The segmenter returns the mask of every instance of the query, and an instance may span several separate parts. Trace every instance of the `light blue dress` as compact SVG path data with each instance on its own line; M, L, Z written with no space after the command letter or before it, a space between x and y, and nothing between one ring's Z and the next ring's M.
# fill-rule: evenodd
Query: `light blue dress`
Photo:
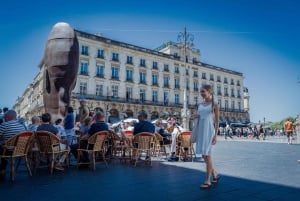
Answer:
M207 155L211 155L212 147L212 142L214 134L214 119L212 109L212 103L205 105L202 102L198 107L198 115L200 115L200 117L198 120L196 133L197 131L196 146L196 154Z

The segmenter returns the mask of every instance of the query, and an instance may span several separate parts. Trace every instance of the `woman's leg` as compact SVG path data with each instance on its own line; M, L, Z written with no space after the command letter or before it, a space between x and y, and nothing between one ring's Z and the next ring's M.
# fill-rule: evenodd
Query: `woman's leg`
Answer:
M204 183L207 184L211 184L211 180L210 178L212 174L213 178L217 178L217 173L214 168L213 166L212 157L208 155L204 156L203 157L206 164L206 178Z

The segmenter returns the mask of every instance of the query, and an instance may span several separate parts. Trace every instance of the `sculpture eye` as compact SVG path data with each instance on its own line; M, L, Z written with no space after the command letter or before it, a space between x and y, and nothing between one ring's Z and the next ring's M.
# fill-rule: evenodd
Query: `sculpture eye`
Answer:
M48 70L45 70L45 81L46 87L45 88L48 94L49 92L50 94L51 89L50 80L48 72Z

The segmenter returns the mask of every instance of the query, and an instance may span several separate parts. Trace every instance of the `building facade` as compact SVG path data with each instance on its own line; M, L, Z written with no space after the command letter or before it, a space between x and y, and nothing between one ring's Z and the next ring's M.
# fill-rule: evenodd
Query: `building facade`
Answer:
M137 111L144 110L148 113L149 119L164 118L171 116L176 116L180 121L184 97L184 88L186 92L186 100L190 114L195 113L196 107L202 100L199 94L199 91L202 84L212 84L214 91L214 98L220 107L220 122L240 122L245 123L250 122L249 113L249 94L245 92L243 83L244 78L242 73L204 63L200 61L200 50L190 47L184 47L179 43L169 42L154 50L149 49L113 40L105 37L76 30L80 46L80 63L76 86L72 94L71 107L72 105L77 113L80 98L85 98L90 109L96 111L101 109L107 112L108 122L114 122L129 117L136 117ZM19 113L21 117L28 119L34 114L39 115L44 112L43 103L43 67L41 67L40 72L35 78L33 83L26 88L22 96L17 99L14 109Z

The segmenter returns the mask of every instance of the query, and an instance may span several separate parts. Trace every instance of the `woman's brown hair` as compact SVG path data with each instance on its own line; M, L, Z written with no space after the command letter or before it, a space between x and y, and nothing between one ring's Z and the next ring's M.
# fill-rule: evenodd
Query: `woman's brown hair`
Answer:
M212 86L208 84L204 84L203 86L202 84L202 88L206 90L211 93L212 97L212 113L214 109L214 95L213 91Z

